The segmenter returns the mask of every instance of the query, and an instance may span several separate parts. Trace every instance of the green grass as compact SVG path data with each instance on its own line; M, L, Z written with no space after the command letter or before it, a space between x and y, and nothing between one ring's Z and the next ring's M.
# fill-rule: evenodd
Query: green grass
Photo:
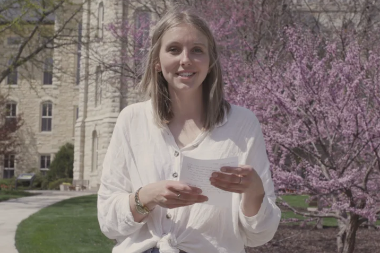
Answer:
M308 207L308 203L305 202L306 200L309 196L307 195L283 195L282 197L284 201L285 201L291 206L296 208L305 209ZM294 213L290 211L282 211L282 219L296 218L301 220L308 219L300 215ZM323 218L323 223L322 221L323 226L337 226L337 220L334 218ZM290 223L284 223L290 225L299 224L299 222L295 223L296 222L292 222ZM380 220L376 221L376 225L380 225ZM317 222L312 222L308 223L313 225Z
M66 253L70 252L77 253L98 253L111 252L114 242L106 238L100 231L97 219L96 199L96 195L87 196L68 199L43 209L29 217L20 224L16 232L16 247L20 253ZM308 197L303 195L298 196L292 195L282 197L295 207L304 208L308 207L304 200ZM337 226L336 220L331 218L326 218L322 220L324 226ZM304 219L302 216L296 215L288 211L284 211L281 218L297 218ZM376 223L380 226L380 220Z
M284 201L286 201L290 206L297 207L306 208L308 207L308 203L305 202L306 200L309 196L307 195L283 195L282 197Z
M10 200L8 199L13 199L18 198L30 196L37 195L36 193L31 193L23 191L13 190L7 191L1 190L0 193L0 202Z
M29 217L20 224L16 232L16 247L20 253L66 253L70 252L77 253L98 253L111 252L114 242L105 237L100 231L97 219L96 199L96 195L87 196L68 199L43 209Z

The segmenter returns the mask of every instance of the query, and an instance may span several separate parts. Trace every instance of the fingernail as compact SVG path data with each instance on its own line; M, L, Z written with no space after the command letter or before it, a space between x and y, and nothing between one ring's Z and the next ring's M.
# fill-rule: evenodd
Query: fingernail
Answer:
M222 167L221 170L222 172L226 172L227 171L226 168Z
M197 191L198 194L202 193L202 191L203 190L199 189Z
M218 177L217 173L213 173L212 176L213 177Z

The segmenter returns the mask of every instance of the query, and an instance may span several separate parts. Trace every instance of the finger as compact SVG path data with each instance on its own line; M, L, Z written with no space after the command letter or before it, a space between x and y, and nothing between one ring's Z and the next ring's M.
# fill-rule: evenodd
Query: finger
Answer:
M242 182L242 176L235 174L228 174L216 172L213 172L212 175L211 179L214 179L218 181L221 181L232 184L241 184Z
M252 173L253 168L249 166L243 165L239 167L235 167L223 166L221 169L221 171L227 173L236 174L244 176L249 175L251 173Z
M171 209L180 207L189 206L195 204L197 203L181 203L180 204L176 203L174 204L169 204L164 207ZM198 203L202 203L200 202L196 202Z
M164 205L169 208L169 207L174 208L183 206L187 206L192 205L198 203L202 203L208 200L209 199L205 196L203 196L197 199L198 200L189 201L185 199L171 199L167 200L165 204Z
M208 200L207 196L195 194L192 194L184 192L168 192L165 197L167 198L167 200L178 202L178 201L183 202L187 202L191 203L196 202L203 202Z
M175 192L185 192L191 194L201 194L202 192L202 190L200 188L192 186L186 184L181 182L173 181L173 184L168 185L168 189Z
M239 193L243 193L244 191L244 187L236 185L228 185L223 183L217 182L211 182L211 184L215 187L225 191Z

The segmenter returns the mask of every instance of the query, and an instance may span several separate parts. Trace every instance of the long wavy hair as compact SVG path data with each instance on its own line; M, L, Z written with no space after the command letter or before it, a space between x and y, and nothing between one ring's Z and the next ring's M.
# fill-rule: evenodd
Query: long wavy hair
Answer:
M213 34L205 21L188 9L181 10L177 7L170 10L161 18L152 31L151 43L142 79L139 85L142 93L151 98L152 102L155 121L160 126L169 123L173 116L170 97L168 88L168 84L162 73L157 71L155 67L159 62L159 54L161 47L161 40L166 31L181 24L188 24L192 25L207 37L210 61L209 72L202 84L203 104L204 108L203 129L208 130L214 128L217 124L222 122L225 116L229 112L231 107L224 97L222 72L216 44Z

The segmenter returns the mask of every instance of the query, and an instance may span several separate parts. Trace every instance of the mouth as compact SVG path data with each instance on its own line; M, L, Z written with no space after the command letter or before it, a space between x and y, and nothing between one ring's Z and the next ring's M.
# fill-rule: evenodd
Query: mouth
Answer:
M177 76L181 77L185 77L186 78L194 76L196 73L194 72L179 72L181 73L176 73Z

